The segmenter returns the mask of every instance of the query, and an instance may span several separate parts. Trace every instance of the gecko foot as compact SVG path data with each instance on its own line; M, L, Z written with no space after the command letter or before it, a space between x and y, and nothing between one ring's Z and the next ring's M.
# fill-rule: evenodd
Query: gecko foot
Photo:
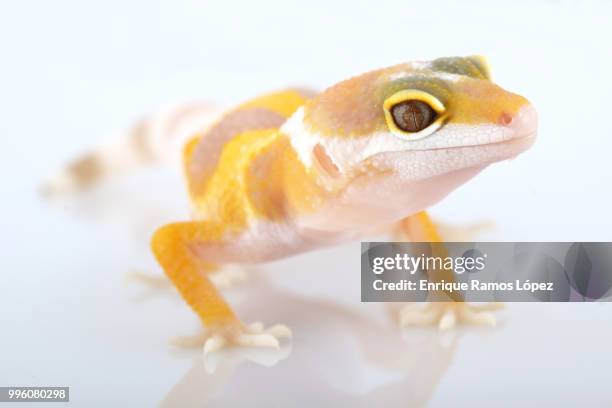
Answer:
M228 265L209 274L210 279L217 288L222 289L227 289L234 286L247 280L247 273L244 267L236 265Z
M144 272L138 270L134 270L127 273L126 277L127 281L132 282L136 282L151 289L165 289L171 287L171 283L166 276L162 275L157 275Z
M236 331L216 332L204 332L195 336L175 338L171 340L172 344L179 347L196 347L203 346L203 351L205 355L219 351L227 347L257 347L279 349L280 346L279 339L284 338L291 338L292 334L290 329L286 325L278 324L266 329L261 322L255 322Z
M399 321L401 326L432 326L436 325L441 330L447 330L452 328L458 323L464 323L476 325L496 326L496 318L492 312L503 308L503 304L499 303L491 303L476 305L464 302L431 302L427 303L409 304L402 307L399 313Z
M209 278L218 289L228 289L247 280L247 269L237 265L228 265L222 267L219 269L209 273ZM129 282L137 282L151 289L170 289L172 285L169 279L164 275L157 275L140 271L130 271L126 277Z

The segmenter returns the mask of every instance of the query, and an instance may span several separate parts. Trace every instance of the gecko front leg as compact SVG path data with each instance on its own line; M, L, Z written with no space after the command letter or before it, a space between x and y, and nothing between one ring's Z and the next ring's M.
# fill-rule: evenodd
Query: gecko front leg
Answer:
M431 301L424 304L408 304L402 307L399 313L399 323L403 326L415 325L420 326L436 325L442 330L450 329L458 323L495 326L496 320L492 312L503 307L502 303L488 303L476 305L460 301L449 302L437 301ZM441 243L442 239L435 225L425 211L403 219L398 228L405 238L413 242L434 242ZM434 279L443 279L451 282L454 278L452 271L435 271ZM433 247L438 256L444 257L448 255L447 251L442 243Z
M155 255L168 277L176 287L183 298L199 317L203 324L205 331L202 336L198 336L192 344L182 343L186 345L195 345L199 342L204 343L204 353L213 352L226 346L237 345L252 347L268 347L279 348L279 338L292 336L290 330L282 325L277 325L265 330L261 324L246 325L241 322L204 271L216 269L214 264L201 259L195 252L195 248L201 248L207 245L220 245L220 237L223 230L222 226L207 222L184 222L166 225L155 232L152 242L152 247Z

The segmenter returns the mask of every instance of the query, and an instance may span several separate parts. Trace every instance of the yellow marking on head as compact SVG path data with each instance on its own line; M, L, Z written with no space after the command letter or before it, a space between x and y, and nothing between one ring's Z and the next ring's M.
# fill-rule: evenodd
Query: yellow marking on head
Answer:
M445 124L498 124L503 122L500 118L511 116L528 102L525 98L502 89L490 81L490 68L485 58L480 56L440 58L429 62L398 65L366 73L339 83L331 87L305 105L303 122L305 131L319 135L340 138L368 137L378 133L391 132L403 135L389 116L389 108L395 101L412 97L427 103L436 112L443 112L420 137L430 135ZM418 138L415 131L412 138Z
M464 57L445 57L436 59L430 62L430 70L438 72L443 72L470 77L478 79L491 79L489 65L485 57L477 55Z
M478 67L481 72L486 79L490 80L492 79L491 72L491 68L490 64L488 60L485 56L479 55L473 55L469 57L467 57L467 58Z
M463 124L503 124L501 122L504 117L511 116L517 113L519 109L529 103L527 99L519 95L506 91L500 87L488 81L464 79L457 82L455 86L455 90L449 100L449 104L452 108L449 109L449 113L452 123Z

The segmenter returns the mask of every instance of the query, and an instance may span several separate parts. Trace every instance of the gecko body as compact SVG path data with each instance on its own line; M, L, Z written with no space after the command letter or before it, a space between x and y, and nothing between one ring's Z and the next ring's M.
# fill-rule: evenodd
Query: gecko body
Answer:
M184 153L185 171L194 208L195 220L165 226L157 231L152 242L155 255L186 301L200 317L208 332L205 349L210 352L228 343L255 345L277 345L276 337L289 334L286 328L278 325L267 331L260 327L255 331L242 324L206 275L215 271L218 264L263 262L361 237L375 229L400 223L407 236L422 240L440 240L434 227L423 211L493 162L516 156L533 144L537 123L535 111L526 98L506 91L491 82L486 62L478 57L438 59L430 62L408 63L366 73L335 85L315 97L293 89L263 96L238 107L211 128L188 143ZM464 308L454 319L477 314ZM435 317L449 319L446 312Z
M488 64L481 56L439 58L432 61L407 63L372 71L341 82L318 94L306 90L290 89L261 96L245 103L226 113L211 126L198 132L187 142L183 152L184 171L193 207L193 219L161 226L152 237L152 249L158 261L183 298L201 319L205 330L200 338L207 353L230 344L253 346L278 346L278 337L288 336L291 332L281 324L265 330L260 324L250 326L242 323L213 283L212 277L226 264L248 264L268 261L364 237L373 231L390 230L400 231L404 239L415 241L441 241L437 229L424 211L492 163L514 157L529 148L534 141L537 129L537 113L526 98L502 89L491 81ZM404 309L401 315L402 324L437 324L450 328L456 321L493 322L490 313L464 304L432 304L424 310Z

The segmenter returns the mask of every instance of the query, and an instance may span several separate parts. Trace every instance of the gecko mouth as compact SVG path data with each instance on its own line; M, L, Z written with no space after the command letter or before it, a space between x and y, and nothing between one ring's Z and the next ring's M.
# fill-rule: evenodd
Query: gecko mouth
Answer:
M535 143L536 137L536 132L523 136L504 141L482 145L477 145L458 147L448 149L451 154L456 157L465 156L469 157L473 156L479 158L472 162L464 166L460 166L450 172L461 170L478 169L477 171L481 170L490 165L499 162L513 159L530 148Z
M453 151L464 149L477 148L486 148L491 147L493 148L505 146L512 147L523 148L519 153L526 150L532 146L537 138L537 131L535 131L524 135L509 139L491 143L483 144L464 145L460 146L442 147L431 148L422 150L423 151L438 151L442 150Z
M537 132L535 131L524 135L507 140L489 144L485 145L482 145L485 149L490 150L498 150L510 154L510 158L514 157L523 152L529 149L535 142L537 137Z
M441 170L434 174L428 174L425 178L456 173L473 172L478 172L490 165L494 163L512 159L530 148L534 143L536 139L536 132L523 136L514 138L507 140L494 143L431 149L421 151L424 156L420 159L430 162L441 159L445 164Z
M513 116L506 118L504 115L504 122L499 125L499 130L510 136L497 142L470 145L442 147L442 149L452 150L466 148L480 148L484 150L516 150L516 155L526 150L532 146L536 138L538 126L538 116L534 107L530 103L522 107ZM440 148L433 148L429 150L435 150Z

